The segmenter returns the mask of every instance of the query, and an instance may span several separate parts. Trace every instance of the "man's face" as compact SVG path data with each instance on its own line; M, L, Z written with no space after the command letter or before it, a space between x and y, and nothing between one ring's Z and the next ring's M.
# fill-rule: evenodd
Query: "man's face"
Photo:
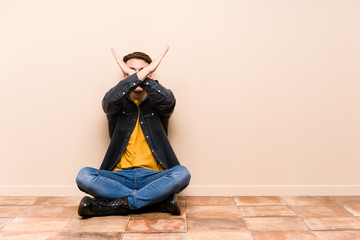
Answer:
M129 59L126 63L127 66L137 72L138 72L149 65L147 62L141 59ZM139 85L134 91L135 93L139 93L143 91L143 90ZM129 76L124 75L123 77L124 79Z

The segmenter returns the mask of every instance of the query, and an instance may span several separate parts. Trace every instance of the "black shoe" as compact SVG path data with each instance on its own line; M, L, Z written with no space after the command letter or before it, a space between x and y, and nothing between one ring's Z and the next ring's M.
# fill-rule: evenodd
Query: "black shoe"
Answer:
M130 212L128 201L128 198L126 197L121 198L111 201L104 199L93 199L87 196L85 196L81 201L79 205L78 212L79 215L85 218L96 216L120 215L128 215Z
M180 215L181 213L180 205L179 205L177 196L178 195L174 194L172 196L165 200L159 203L153 205L157 211L163 212L167 212L172 214L173 215Z

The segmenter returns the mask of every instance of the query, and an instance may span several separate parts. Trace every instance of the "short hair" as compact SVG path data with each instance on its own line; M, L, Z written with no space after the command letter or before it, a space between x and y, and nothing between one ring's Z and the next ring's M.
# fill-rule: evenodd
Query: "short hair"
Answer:
M152 62L152 59L146 54L142 52L132 52L134 53L127 54L127 55L123 57L123 61L126 63L128 60L133 59L138 59L143 60L149 64Z

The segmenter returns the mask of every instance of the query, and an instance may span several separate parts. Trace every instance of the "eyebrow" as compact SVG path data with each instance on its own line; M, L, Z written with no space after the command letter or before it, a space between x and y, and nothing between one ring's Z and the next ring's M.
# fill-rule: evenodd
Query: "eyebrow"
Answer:
M131 67L129 68L136 71L136 69ZM139 71L143 69L144 68L140 68Z

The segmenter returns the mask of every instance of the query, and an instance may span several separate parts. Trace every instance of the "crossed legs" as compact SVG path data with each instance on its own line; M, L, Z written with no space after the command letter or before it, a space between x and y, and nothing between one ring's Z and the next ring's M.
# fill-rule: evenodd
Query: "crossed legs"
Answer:
M80 190L93 196L96 198L103 198L111 200L127 197L128 204L130 209L138 209L161 202L173 195L175 193L179 193L188 186L191 177L189 172L186 167L179 165L169 169L161 171L156 171L147 169L139 168L116 171L99 170L94 168L86 167L80 170L76 178L77 184Z

